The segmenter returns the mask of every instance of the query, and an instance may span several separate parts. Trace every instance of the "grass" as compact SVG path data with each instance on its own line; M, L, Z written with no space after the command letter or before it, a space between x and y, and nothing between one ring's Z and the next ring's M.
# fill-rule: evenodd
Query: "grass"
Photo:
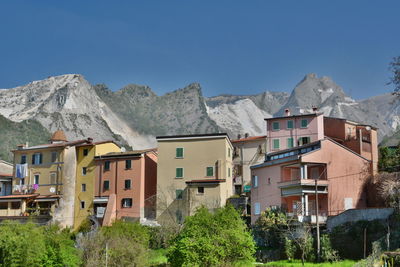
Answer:
M304 267L350 267L352 266L357 262L349 260L343 260L345 261L341 261L334 263L325 262L323 263L305 263ZM291 261L287 260L282 260L280 261L270 262L266 264L260 266L280 267L302 267L302 265L301 260L295 260Z
M151 250L149 254L149 265L152 266L156 266L160 265L165 264L167 263L167 259L166 255L167 251L166 249L157 249L155 250Z

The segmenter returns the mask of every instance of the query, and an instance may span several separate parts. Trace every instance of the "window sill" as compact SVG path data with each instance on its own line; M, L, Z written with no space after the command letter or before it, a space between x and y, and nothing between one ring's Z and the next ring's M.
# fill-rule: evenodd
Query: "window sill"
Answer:
M183 177L175 177L175 179L183 179Z
M184 159L184 157L175 157L175 159Z

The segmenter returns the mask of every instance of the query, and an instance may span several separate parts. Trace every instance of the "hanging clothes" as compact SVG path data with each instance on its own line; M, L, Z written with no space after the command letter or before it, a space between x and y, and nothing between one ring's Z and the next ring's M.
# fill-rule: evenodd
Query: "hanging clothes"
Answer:
M24 164L16 164L16 177L19 178L24 178L28 176L28 164L26 163Z

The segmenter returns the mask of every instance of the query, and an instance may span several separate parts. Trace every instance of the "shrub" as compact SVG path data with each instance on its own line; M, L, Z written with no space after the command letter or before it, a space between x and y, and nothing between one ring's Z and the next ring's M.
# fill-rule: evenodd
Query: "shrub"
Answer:
M340 258L337 251L332 248L331 242L329 237L327 234L323 234L321 237L320 242L321 240L321 259L322 261L335 262L340 260Z
M295 256L296 251L296 247L293 241L290 239L286 237L285 238L285 253L288 260L293 260Z
M252 237L245 224L236 210L230 205L217 209L214 214L210 213L205 207L200 207L193 216L187 217L182 230L175 239L167 255L169 261L172 266L219 266L233 264L239 262L249 262L254 261L253 255L255 251L255 245Z

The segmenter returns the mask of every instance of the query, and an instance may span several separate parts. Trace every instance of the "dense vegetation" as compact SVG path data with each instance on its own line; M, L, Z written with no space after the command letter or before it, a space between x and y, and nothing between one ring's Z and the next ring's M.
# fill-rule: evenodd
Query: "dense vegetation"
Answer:
M0 115L0 159L2 159L11 162L12 160L12 155L11 150L16 149L17 144L25 144L28 140L30 146L40 144L47 143L50 138L50 133L38 122L34 120L28 120L20 122L19 123L11 121Z

